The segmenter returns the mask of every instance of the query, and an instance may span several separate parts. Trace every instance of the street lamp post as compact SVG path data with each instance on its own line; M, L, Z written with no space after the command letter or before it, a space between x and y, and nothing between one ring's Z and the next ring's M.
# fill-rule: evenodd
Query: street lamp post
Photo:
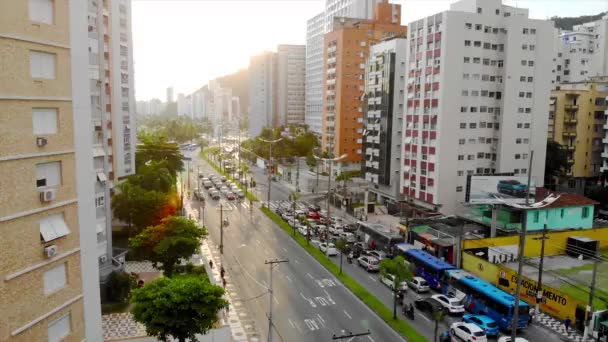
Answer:
M323 158L316 156L314 156L314 158L320 161L329 162L329 173L328 180L327 201L327 218L329 224L330 214L330 202L329 200L331 188L331 184L332 168L333 162L339 161L347 157L349 155L345 154L344 154L336 158Z
M281 138L274 140L266 140L261 138L257 138L262 142L269 143L269 164L270 168L268 171L268 184L267 201L267 205L268 209L270 207L271 189L271 182L272 162L272 146L273 144L282 140L282 138Z

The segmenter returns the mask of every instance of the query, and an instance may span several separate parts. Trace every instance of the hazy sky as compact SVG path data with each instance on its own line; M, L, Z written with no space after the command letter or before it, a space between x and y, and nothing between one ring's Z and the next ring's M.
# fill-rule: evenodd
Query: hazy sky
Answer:
M164 101L166 87L173 85L176 93L190 93L203 85L209 80L247 67L250 56L265 50L276 50L277 44L305 44L306 20L323 10L325 0L132 0L136 96L139 101L157 97ZM575 16L597 13L608 10L608 0L502 0L505 4L529 8L531 17L541 19L557 16ZM454 0L389 0L402 5L402 20L404 24L447 9Z

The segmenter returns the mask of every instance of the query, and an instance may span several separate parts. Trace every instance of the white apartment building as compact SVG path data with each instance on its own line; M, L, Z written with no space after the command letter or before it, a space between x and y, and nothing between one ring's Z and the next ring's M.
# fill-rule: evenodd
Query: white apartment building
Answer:
M334 17L343 17L367 19L373 19L374 4L381 0L326 0L325 7L323 11L307 21L305 75L306 82L305 83L306 92L305 97L305 122L314 133L322 134L323 90L324 69L323 48L323 40L324 34L333 31Z
M261 132L263 127L267 127L274 126L276 122L276 84L277 54L273 52L265 52L261 54L250 58L249 71L250 84L249 95L249 137L257 137Z
M306 49L305 45L279 45L277 48L277 112L279 125L300 124L304 124L305 106L305 59Z
M235 96L232 96L231 103L232 107L231 110L231 114L233 118L233 120L238 120L240 124L241 115L240 98Z
M170 103L174 101L174 89L173 87L169 87L167 88L166 89L166 103Z
M405 79L407 60L407 38L395 38L380 42L371 46L365 69L365 92L363 144L364 160L362 164L362 171L366 180L373 184L369 191L376 193L381 203L387 200L395 201L400 199L402 171L402 146Z
M402 187L405 195L420 205L438 210L445 214L456 214L464 201L468 175L503 173L528 175L530 154L534 151L532 174L538 187L543 185L552 64L553 37L553 23L549 21L528 19L528 10L502 5L500 0L462 0L451 5L449 10L408 24L409 43L404 139Z
M136 124L134 116L136 109L134 94L133 57L131 30L131 2L127 0L114 1L100 0L88 0L88 28L89 70L93 141L93 163L95 170L95 177L90 181L95 183L95 192L97 247L102 282L111 271L123 268L125 251L112 247L112 227L111 190L118 181L135 173Z
M558 77L557 82L578 82L588 80L592 77L603 76L608 75L608 14L602 18L603 19L574 26L572 31L563 31L559 32L559 38L557 48L557 64L555 70Z

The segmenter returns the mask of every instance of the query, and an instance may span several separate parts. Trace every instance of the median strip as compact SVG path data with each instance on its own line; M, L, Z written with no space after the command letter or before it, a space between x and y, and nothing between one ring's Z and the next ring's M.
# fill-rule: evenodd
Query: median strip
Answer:
M407 322L399 319L393 320L393 312L371 293L357 282L345 273L339 274L339 266L335 264L319 250L313 246L307 243L305 237L299 234L293 235L293 228L279 216L268 208L264 207L260 210L265 213L269 218L284 230L303 248L336 277L347 287L384 321L410 342L417 342L428 341L425 337L421 335Z
M251 200L252 201L258 201L257 197L256 197L247 190L243 188L243 187L239 181L235 181L231 176L227 174L223 171L212 161L208 157L205 152L201 152L201 157L219 173L225 176L234 184L245 193L247 199Z

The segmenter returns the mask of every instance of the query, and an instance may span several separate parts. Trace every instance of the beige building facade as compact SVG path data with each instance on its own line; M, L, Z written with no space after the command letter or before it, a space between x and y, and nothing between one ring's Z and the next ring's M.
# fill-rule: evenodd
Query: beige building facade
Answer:
M90 123L91 119L88 89L87 22L87 2L60 0L7 0L0 3L0 143L0 270L0 341L102 341L95 231L93 186L88 180L93 174Z

